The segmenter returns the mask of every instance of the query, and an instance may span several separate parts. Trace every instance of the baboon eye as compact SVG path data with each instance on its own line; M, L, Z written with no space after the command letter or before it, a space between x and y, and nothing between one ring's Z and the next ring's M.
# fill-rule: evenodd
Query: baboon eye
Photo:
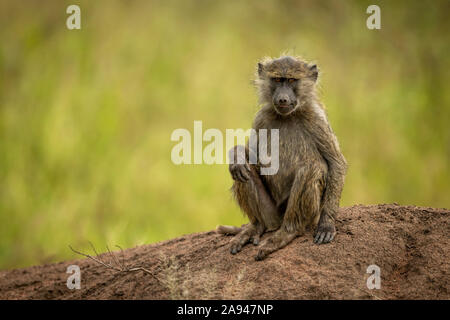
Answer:
M274 78L274 81L279 82L281 82L281 78Z
M288 81L289 83L293 83L297 80L293 78L289 78Z

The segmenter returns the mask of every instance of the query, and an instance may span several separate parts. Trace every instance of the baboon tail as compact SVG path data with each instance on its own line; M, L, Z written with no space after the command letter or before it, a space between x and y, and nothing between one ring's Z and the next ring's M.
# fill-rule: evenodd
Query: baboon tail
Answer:
M229 235L235 235L239 233L242 229L242 227L231 226L223 225L218 225L216 229L216 232L220 234Z

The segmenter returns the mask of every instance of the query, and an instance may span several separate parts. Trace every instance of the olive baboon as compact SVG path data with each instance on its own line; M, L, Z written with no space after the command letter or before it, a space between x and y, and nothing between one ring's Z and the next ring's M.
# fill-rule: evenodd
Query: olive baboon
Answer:
M336 233L334 221L338 210L347 164L340 150L338 142L328 122L324 109L317 96L315 88L318 76L317 66L309 64L296 57L284 56L276 59L267 58L258 64L256 84L262 107L254 118L253 128L257 132L261 129L279 129L279 171L273 175L260 175L261 163L253 164L249 163L249 155L252 151L248 146L236 146L230 150L230 157L236 160L228 166L234 182L232 192L242 211L248 216L250 223L241 227L219 226L217 232L224 234L236 234L231 243L231 253L236 255L248 241L257 245L262 234L266 231L277 231L262 242L255 260L261 260L271 253L285 246L297 236L302 235L307 227L316 227L314 242L320 244L332 241ZM267 150L271 150L269 137ZM240 153L241 162L237 161Z

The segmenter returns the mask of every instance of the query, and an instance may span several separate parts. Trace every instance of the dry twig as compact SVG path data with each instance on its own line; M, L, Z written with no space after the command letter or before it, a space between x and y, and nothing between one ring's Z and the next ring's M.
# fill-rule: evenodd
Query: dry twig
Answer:
M108 262L105 262L98 258L98 254L95 248L91 242L89 242L94 252L97 257L92 256L88 254L83 253L74 249L69 245L69 248L75 253L90 259L97 263L102 265L109 269L112 269L119 272L129 272L142 271L150 275L154 278L159 282L161 281L158 278L154 273L149 270L145 268L140 266L131 268L127 267L125 263L125 259L123 250L120 246L116 246L121 250L122 256L122 263L120 263L119 259L112 253L108 246L107 247L108 253L111 257L112 261Z

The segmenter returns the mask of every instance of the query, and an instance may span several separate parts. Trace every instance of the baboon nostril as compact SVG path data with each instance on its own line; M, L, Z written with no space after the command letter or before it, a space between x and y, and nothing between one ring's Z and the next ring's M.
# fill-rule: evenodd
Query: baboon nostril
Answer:
M287 103L287 99L281 98L279 100L280 105L281 104L286 104Z

